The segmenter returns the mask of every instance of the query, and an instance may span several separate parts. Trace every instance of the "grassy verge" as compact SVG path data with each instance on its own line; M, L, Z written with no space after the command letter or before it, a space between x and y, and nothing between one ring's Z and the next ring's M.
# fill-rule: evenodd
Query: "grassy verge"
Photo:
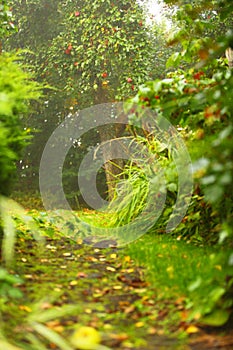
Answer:
M180 241L166 235L147 234L138 240L129 245L124 253L128 254L146 269L146 275L151 284L161 292L165 298L182 298L185 300L187 315L187 319L201 321L201 316L212 311L216 304L221 303L220 299L224 292L224 288L226 276L223 270L225 268L221 264L221 254L227 254L226 249L222 252L219 246L212 247L210 246L197 246ZM204 320L211 325L216 325L213 323L223 322L227 317L227 312L218 312L208 319ZM217 315L219 319L216 320Z

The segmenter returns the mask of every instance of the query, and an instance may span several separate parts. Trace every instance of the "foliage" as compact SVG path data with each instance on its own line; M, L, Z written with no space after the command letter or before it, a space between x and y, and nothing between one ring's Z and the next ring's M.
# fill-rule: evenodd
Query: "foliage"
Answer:
M22 297L22 293L21 292L16 286L22 283L22 281L19 277L8 273L5 269L1 268L0 269L0 282L1 280L0 287L0 299L2 304L3 300L5 302L10 298L17 298Z
M0 215L1 219L0 230L0 243L2 240L3 232L1 231L5 230L5 234L12 237L14 236L11 225L6 224L10 229L9 233L4 227L4 221L8 223L7 215L4 214L2 203L4 202L3 195L9 195L10 191L16 172L16 161L19 160L23 150L30 138L30 129L23 128L22 123L23 116L26 116L29 111L29 101L39 98L41 89L37 83L32 80L32 76L24 71L24 69L19 65L20 57L20 53L14 54L4 53L0 55L0 140L0 192L1 204ZM12 249L7 253L9 260L12 253ZM13 239L9 239L12 243Z
M5 0L1 0L0 7L0 54L2 50L2 44L1 40L16 31L16 28L12 20L12 10L9 6L9 1Z
M65 13L64 24L62 33L55 38L51 47L47 53L46 66L43 71L48 74L48 79L54 81L55 76L63 76L60 81L68 96L72 97L81 106L106 101L125 98L128 95L132 94L132 90L145 80L148 76L150 65L148 61L151 51L151 47L149 37L146 31L145 19L142 12L137 4L133 1L122 1L115 4L110 1L101 2L95 1L91 4L88 2L84 3L72 13ZM84 100L82 103L82 97L85 93ZM100 93L105 96L100 97ZM131 78L130 82L126 79Z
M133 95L139 85L156 74L155 63L161 59L161 42L165 42L157 27L152 30L147 23L143 10L135 1L122 0L117 2L107 1L95 1L91 3L87 1L78 2L57 0L52 2L33 0L28 1L12 0L15 18L20 28L19 32L6 43L6 47L28 48L35 53L25 56L26 61L35 72L38 80L45 80L57 89L53 91L46 91L46 97L44 106L38 108L28 124L31 129L35 128L41 130L35 136L33 145L28 149L29 156L25 153L24 162L19 166L32 166L34 175L38 173L39 162L47 139L54 129L68 114L97 103L121 100ZM63 183L73 205L78 194L76 177L72 175L77 172L77 167L91 140L99 142L100 134L93 129L92 135L84 135L80 141L82 144L77 153L77 147L72 147L67 157ZM22 174L28 177L32 172L27 172L23 169ZM106 188L102 186L103 194ZM159 49L160 54L156 55ZM101 179L103 183L103 174Z
M22 128L22 118L29 112L29 101L38 98L40 94L38 84L32 81L32 77L22 69L18 63L20 59L20 53L12 55L12 54L5 53L0 56L0 105L0 131L1 135L0 150L0 194L8 194L15 170L15 162L21 158L22 151L29 139L30 130Z
M175 169L175 165L170 153L170 147L169 143L159 141L156 137L156 132L150 134L150 138L146 139L145 137L138 134L134 139L135 142L148 150L151 158L149 164L145 164L144 159L138 159L133 160L127 165L119 176L115 196L116 197L109 207L109 211L112 215L110 221L115 226L122 226L129 223L138 217L148 203L148 198L155 191L152 184L161 184L159 189L161 194L164 190L160 177L159 167L165 169L164 174L167 190L166 204L163 213L163 222L169 219L169 215L172 210L177 191L178 184L177 181L177 173ZM137 164L143 164L142 168ZM154 218L154 212L150 213ZM155 202L153 206L157 206Z
M131 111L131 118L140 125L143 121L143 115L145 107L152 108L157 116L161 115L176 125L180 133L187 142L193 162L193 168L195 183L195 188L190 207L180 226L172 234L179 238L183 237L208 244L221 242L232 248L232 207L233 201L231 188L233 176L233 167L232 158L233 154L232 141L232 100L231 93L233 86L232 69L228 67L227 62L222 56L227 48L232 46L232 31L227 27L231 20L232 6L229 2L224 3L229 12L225 11L223 4L219 1L213 2L201 1L197 3L186 4L181 1L173 1L172 4L179 5L176 15L178 21L177 30L169 39L170 46L179 43L178 51L169 58L167 65L171 70L163 80L159 79L148 82L139 87L139 91L128 106ZM223 317L233 308L230 300L232 296L232 270L231 257L232 251L217 256L223 269L222 268L223 279L217 282L211 274L208 280L216 293L207 292L208 297L202 302L197 298L192 305L196 312L203 316L203 322L217 325L218 316L224 324L229 317ZM225 24L225 33L218 31L219 22L214 23L211 16L218 16ZM203 279L199 279L199 284L196 288L197 294L201 295L201 290L206 288L207 282ZM159 224L165 225L163 220L155 225L155 231ZM212 301L208 304L207 299Z
M157 288L163 287L164 293L167 297L173 295L173 297L178 297L182 296L185 300L187 313L185 317L190 320L194 319L205 324L220 326L228 321L230 313L229 309L232 305L232 301L221 299L225 291L225 276L223 273L225 267L219 253L219 247L196 246L192 244L188 244L180 240L174 240L173 238L162 235L154 237L152 233L129 245L127 249L129 255L137 260L139 264L146 266L148 277L151 282ZM220 255L225 254L229 257L230 251L222 250ZM207 317L200 317L207 314L212 314ZM213 314L210 312L218 314L218 318ZM233 283L229 280L229 286Z
M8 268L12 264L14 255L15 243L17 237L17 233L15 219L17 218L27 226L27 228L38 242L42 241L41 233L38 226L35 222L20 205L11 199L6 197L0 196L0 203L1 223L1 227L3 234L2 242L1 247L1 258L3 264L4 262Z

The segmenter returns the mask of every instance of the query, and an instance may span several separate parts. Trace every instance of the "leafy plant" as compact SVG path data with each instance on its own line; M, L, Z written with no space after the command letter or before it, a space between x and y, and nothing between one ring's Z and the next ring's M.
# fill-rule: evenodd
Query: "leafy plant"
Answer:
M25 72L20 66L18 62L20 59L20 53L14 54L5 53L0 56L0 130L1 137L0 140L0 217L1 221L0 228L0 244L4 233L3 250L2 254L7 263L11 261L14 247L15 233L14 224L9 211L15 208L19 209L16 203L10 201L2 195L9 195L16 171L16 161L20 158L23 149L30 138L30 129L24 130L21 124L21 120L24 115L29 112L29 101L38 98L40 94L41 87L36 83L31 80L31 76Z
M20 59L20 53L14 54L5 53L0 56L0 133L1 137L0 146L0 194L4 195L8 195L10 190L10 186L13 180L16 168L15 162L20 159L23 149L30 139L30 129L23 130L22 119L29 111L29 101L39 97L41 88L37 83L33 81L31 76L23 70L19 63Z
M22 293L21 292L16 286L22 283L22 279L19 277L15 275L9 274L8 271L2 268L0 268L0 296L1 302L8 300L10 298L17 298L22 297Z
M22 221L23 221L27 228L38 242L39 242L43 239L40 232L38 227L32 217L27 214L26 210L22 207L16 202L6 197L0 196L0 205L1 223L1 227L3 232L3 236L1 248L2 261L8 266L12 263L13 260L15 243L17 233L16 226L15 218L18 217Z
M9 2L6 0L1 0L0 9L0 55L2 51L2 39L5 38L15 32L17 29L14 24L12 20L12 12L10 7L9 6Z

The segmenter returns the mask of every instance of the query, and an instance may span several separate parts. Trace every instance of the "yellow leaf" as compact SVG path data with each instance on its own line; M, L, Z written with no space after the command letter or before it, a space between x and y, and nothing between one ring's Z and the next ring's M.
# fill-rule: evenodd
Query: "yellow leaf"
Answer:
M74 280L69 283L71 284L69 285L74 286L78 284L78 281L76 280Z
M91 314L92 312L92 310L88 308L87 307L84 311L86 312L84 313Z
M110 258L115 259L117 258L117 254L113 253L115 254L111 254L110 257Z
M139 323L138 321L135 325L135 327L140 328L144 326L144 322L139 321Z
M110 324L105 324L103 325L104 329L108 330L112 329L112 325Z
M92 327L84 326L83 326L75 330L75 331L71 337L70 340L73 346L81 350L92 350L97 349L97 347L101 340L100 334L97 330Z
M32 312L32 309L29 307L25 305L21 305L20 304L19 309L25 311L29 313Z
M107 269L106 270L113 272L117 271L116 270L115 268L109 266L105 268Z
M129 273L133 273L135 270L132 268L130 268L125 270L127 271L125 272Z
M125 262L130 262L131 259L130 256L125 256L124 259Z
M189 334L191 334L199 332L199 328L193 325L192 325L190 326L186 329L186 332Z
M122 289L122 286L120 285L117 285L113 286L114 291L115 290L119 290Z
M64 255L63 256L65 257L69 257L73 254L69 252L67 252L62 254Z

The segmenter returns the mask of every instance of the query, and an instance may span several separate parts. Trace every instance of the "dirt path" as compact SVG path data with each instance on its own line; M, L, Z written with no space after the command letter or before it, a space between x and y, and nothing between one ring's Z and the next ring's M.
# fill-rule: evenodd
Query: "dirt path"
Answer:
M142 268L136 265L129 256L125 256L122 251L112 247L105 249L95 248L84 244L80 241L75 243L68 240L47 240L45 247L39 245L32 240L26 240L22 238L17 244L17 262L15 270L25 280L21 287L25 297L18 300L13 309L16 315L13 323L11 318L11 314L5 313L5 330L12 339L12 329L16 341L25 342L24 334L30 331L25 320L33 314L38 313L39 320L44 311L55 310L53 319L42 318L43 324L68 339L75 325L79 324L92 327L100 331L102 335L102 343L112 349L125 350L135 349L142 350L189 350L212 349L229 350L233 348L233 338L232 333L225 336L217 335L211 330L203 330L196 325L190 324L184 319L185 312L182 298L177 300L165 300L161 298L159 291L153 289L145 280ZM56 311L71 305L77 305L77 312L64 314L60 317L56 317ZM47 349L59 349L52 342L46 343ZM37 310L35 311L35 303L37 303Z

